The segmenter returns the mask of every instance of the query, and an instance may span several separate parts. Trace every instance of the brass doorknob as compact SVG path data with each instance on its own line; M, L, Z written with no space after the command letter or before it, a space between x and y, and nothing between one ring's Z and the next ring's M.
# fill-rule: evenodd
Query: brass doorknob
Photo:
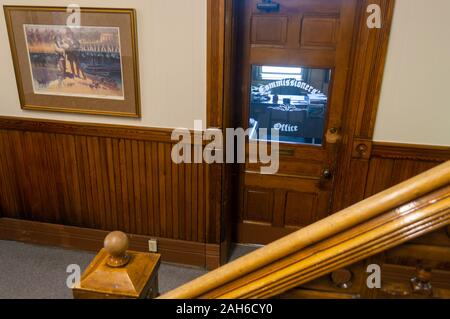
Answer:
M335 127L333 127L329 129L326 135L326 142L329 144L336 144L338 143L342 140L342 136L338 133L340 133L340 129Z
M322 173L323 178L326 179L331 179L333 175L332 176L332 171L329 169L324 169Z

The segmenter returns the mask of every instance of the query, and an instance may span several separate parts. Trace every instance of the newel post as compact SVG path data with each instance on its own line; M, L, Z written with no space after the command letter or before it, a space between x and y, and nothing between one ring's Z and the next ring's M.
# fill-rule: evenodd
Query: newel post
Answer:
M129 246L129 240L126 234L122 232L112 232L105 238L104 247L95 258L84 273L80 281L73 289L73 295L75 299L150 299L155 298L159 295L158 288L158 272L161 258L159 254L142 253L128 250Z

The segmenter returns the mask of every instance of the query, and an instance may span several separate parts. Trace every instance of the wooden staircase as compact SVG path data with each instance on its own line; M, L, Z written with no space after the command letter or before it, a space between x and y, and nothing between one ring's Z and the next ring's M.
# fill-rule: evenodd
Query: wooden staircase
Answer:
M339 270L356 264L371 257L446 227L450 224L450 161L385 191L277 241L205 275L160 297L164 299L207 299L301 297L306 295L298 287L331 273L336 275L332 278L340 285ZM431 270L420 269L406 282L412 287L398 290L398 295L394 292L391 296L430 297L450 297L450 273L439 272L438 286L434 291L431 282ZM443 258L450 258L450 245L431 248L440 250L437 254ZM334 293L319 294L311 290L309 296L321 297L326 296L333 298L339 295ZM359 295L343 294L348 297Z

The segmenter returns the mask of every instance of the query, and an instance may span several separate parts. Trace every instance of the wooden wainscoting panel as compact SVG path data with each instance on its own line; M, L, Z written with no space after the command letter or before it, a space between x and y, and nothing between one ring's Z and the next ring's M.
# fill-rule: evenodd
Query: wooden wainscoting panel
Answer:
M25 172L24 170L20 171L15 171L13 162L11 156L2 150L9 148L9 140L0 130L0 160L2 164L0 167L0 185L1 189L0 194L0 216L15 218L21 218L20 213L22 204L16 199L20 198L19 190L17 182L20 178L18 175Z
M220 209L221 202L220 166L205 164L174 164L171 159L171 150L174 143L171 139L171 130L139 128L8 118L0 117L0 217L4 217L107 231L120 230L131 234L183 241L214 244L220 244ZM210 196L211 184L216 194ZM210 181L212 175L218 181Z
M368 197L406 180L430 169L446 161L450 160L450 147L439 147L419 145L398 144L388 143L374 143L369 168L365 192L365 196Z
M338 207L344 208L352 205L364 199L380 192L419 174L444 162L450 160L450 147L441 147L425 145L400 144L396 143L372 142L365 139L355 139L353 145L353 154L350 163L345 185L339 184L339 188L335 189L335 193L341 193L340 198L334 196L334 210Z
M440 163L424 161L426 162L404 159L389 159L373 158L370 163L369 173L368 175L366 191L366 197L373 195L379 192L417 175L438 165Z

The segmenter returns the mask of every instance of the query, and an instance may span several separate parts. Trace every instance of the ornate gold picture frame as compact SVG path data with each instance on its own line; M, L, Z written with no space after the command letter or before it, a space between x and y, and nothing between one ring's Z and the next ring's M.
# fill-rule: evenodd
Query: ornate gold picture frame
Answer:
M70 24L71 13L64 7L14 6L4 6L5 15L20 100L23 109L130 117L141 117L136 16L135 9L79 8L79 24Z

